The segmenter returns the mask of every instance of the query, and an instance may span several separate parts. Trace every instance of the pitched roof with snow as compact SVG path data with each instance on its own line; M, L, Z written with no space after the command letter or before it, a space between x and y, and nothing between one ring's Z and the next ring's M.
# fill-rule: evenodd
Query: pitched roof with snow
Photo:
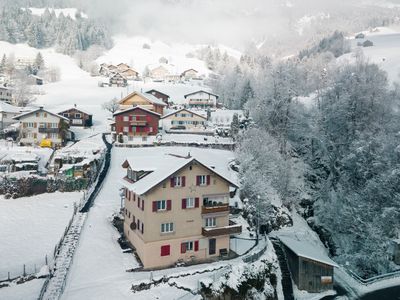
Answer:
M295 237L279 236L280 241L287 247L294 252L297 256L305 258L335 267L339 266L331 259L320 249L306 240L300 240Z
M188 98L186 97L200 93L204 93L215 96L218 100L219 96L213 93L203 90L199 90L185 95L184 94L184 98Z
M151 89L151 90L144 92L147 94L151 94L152 91L153 93L153 91L163 95L169 98L170 98L170 96L160 91L155 89Z
M147 93L143 93L135 91L125 97L119 101L119 104L121 104L135 95L137 95L142 98L153 104L164 106L166 106L166 104L160 99L159 99L152 95Z
M140 195L145 194L153 188L179 171L190 163L195 162L201 165L213 173L225 180L233 186L238 187L235 183L222 174L206 164L193 157L185 157L172 155L170 154L158 159L154 157L132 157L127 159L122 166L126 168L129 166L133 171L142 171L150 173L137 181L138 182L131 183L125 180L122 180L123 185L134 191L136 193Z
M62 114L67 112L68 111L73 109L88 115L93 115L93 114L87 111L81 109L74 106L67 109L64 109L64 110L58 113L59 114L61 115Z
M22 112L23 108L21 107L14 106L2 101L0 101L0 112L13 113L18 113Z
M161 117L161 119L165 119L166 118L182 111L185 111L198 116L199 117L203 118L203 119L207 120L207 117L206 117L202 115L187 109L183 108L182 109L178 109L180 110L173 111Z
M69 119L65 117L49 111L44 109L41 107L34 110L27 112L21 114L14 117L13 119L20 120L20 119L37 112L38 111L43 111L49 114L57 117L61 119L63 119L69 122Z
M160 114L153 111L147 109L141 106L132 106L134 107L123 110L118 111L113 114L113 116L114 116L131 111L138 109L155 115L160 117L161 116Z

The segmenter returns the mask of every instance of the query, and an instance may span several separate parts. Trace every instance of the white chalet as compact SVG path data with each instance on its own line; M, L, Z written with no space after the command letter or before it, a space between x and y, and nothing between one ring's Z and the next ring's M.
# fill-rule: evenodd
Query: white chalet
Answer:
M195 92L188 94L184 96L186 105L190 108L215 108L217 105L217 100L219 97L218 95L202 90L200 90Z

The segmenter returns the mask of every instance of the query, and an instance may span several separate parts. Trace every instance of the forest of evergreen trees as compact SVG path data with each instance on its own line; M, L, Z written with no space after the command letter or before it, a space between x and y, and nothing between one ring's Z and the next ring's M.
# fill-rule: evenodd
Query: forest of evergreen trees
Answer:
M111 47L111 38L106 28L97 21L80 17L79 12L75 20L62 14L57 17L53 10L51 13L47 8L42 16L36 16L26 9L22 9L15 5L3 6L0 10L0 40L7 41L11 43L26 43L31 46L36 48L55 47L56 50L64 54L71 55L77 50L85 50L94 45L98 45L107 48Z

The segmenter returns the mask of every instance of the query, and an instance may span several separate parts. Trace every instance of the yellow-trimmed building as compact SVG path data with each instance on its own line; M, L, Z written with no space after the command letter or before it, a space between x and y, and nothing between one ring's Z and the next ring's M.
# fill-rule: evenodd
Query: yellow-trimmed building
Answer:
M162 100L157 98L151 94L146 93L142 93L135 91L120 100L119 104L120 106L120 110L124 110L130 108L134 106L140 106L145 109L155 112L161 115L163 115L164 108L166 105Z
M229 219L229 188L236 184L209 166L190 156L185 157L169 155L156 162L153 157L135 157L126 160L123 165L127 172L125 177L122 181L125 193L124 224L124 233L127 239L135 248L145 268L150 269L170 266L178 262L195 261L199 262L216 259L220 256L228 254L230 249L230 235L241 233L241 225L233 224Z

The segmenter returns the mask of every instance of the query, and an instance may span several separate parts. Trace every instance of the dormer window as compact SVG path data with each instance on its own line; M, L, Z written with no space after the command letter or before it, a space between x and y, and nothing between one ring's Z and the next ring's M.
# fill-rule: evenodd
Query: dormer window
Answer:
M127 176L130 180L137 181L137 173L134 171L129 167L128 166L127 172Z

